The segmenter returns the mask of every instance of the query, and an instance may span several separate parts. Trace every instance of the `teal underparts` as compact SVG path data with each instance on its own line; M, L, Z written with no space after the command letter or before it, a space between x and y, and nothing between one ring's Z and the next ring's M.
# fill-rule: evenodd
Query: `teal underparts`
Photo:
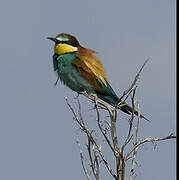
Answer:
M53 59L54 63L54 69L57 73L61 81L67 86L71 89L79 93L85 91L89 93L95 93L92 87L88 82L87 80L80 76L78 72L77 71L76 67L74 63L75 62L77 58L76 53L65 53L67 54L59 55L54 55Z

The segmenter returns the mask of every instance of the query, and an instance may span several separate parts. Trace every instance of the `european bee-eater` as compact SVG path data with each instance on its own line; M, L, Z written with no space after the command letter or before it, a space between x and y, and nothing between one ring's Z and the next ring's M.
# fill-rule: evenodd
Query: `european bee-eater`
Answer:
M95 94L99 98L111 105L116 106L119 101L118 97L108 82L106 76L105 71L102 64L99 60L95 55L96 51L81 46L77 39L73 36L65 33L61 33L55 37L49 37L47 38L55 42L53 60L53 64L54 70L58 75L57 83L59 79L67 86L74 91L80 94L80 93L85 92L89 94ZM133 109L129 105L122 101L123 105L120 110L130 115ZM134 114L138 115L138 111L134 110ZM142 119L144 117L141 115Z

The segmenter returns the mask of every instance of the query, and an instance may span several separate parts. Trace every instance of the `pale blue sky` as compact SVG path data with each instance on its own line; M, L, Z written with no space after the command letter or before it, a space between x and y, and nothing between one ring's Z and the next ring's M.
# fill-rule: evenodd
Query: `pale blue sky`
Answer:
M63 98L67 96L73 100L75 93L59 83L57 87L52 87L57 77L53 71L52 58L53 50L52 43L45 38L63 32L70 33L76 36L83 46L98 50L98 55L106 69L108 81L119 96L130 84L137 71L149 56L151 59L142 73L137 93L138 101L144 113L152 122L142 124L141 136L145 137L150 136L164 136L176 130L176 109L175 105L176 91L175 76L176 72L175 45L175 0L169 0L90 0L52 0L48 1L36 0L29 1L25 0L1 0L0 11L0 84L0 168L0 180L35 180L84 179L84 175L81 169L78 148L75 142L75 136L77 127L73 121L72 116ZM138 157L138 163L142 166L137 169L137 180L149 180L153 179L172 180L176 179L176 160L175 140L171 140L159 143L155 151L151 144L144 147ZM91 108L89 101L85 100L86 109Z

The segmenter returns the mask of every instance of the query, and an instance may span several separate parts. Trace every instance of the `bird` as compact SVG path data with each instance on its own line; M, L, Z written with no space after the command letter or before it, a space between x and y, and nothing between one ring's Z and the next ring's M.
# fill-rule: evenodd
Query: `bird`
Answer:
M95 94L98 98L111 105L117 107L125 113L129 114L133 113L138 116L139 112L126 103L121 101L112 88L107 79L105 70L101 62L96 55L97 51L87 48L83 47L79 42L76 37L70 34L65 33L61 33L54 37L46 37L55 43L54 47L53 64L53 70L57 73L58 77L57 81L56 81L55 85L57 84L59 79L68 87L79 94L85 92L90 95L91 94ZM141 113L139 117L146 119ZM117 106L119 102L123 105Z

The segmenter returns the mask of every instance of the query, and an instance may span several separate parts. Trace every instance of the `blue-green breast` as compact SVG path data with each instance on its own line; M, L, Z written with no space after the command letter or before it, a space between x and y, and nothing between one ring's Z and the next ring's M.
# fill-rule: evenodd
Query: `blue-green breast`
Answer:
M81 92L86 91L89 93L94 93L94 92L91 86L88 82L87 80L80 76L78 72L77 71L76 67L74 63L77 59L76 53L75 52L73 53L67 53L62 55L58 55L54 54L53 59L54 69L57 73L60 78L61 81L67 86L73 90L80 93Z

